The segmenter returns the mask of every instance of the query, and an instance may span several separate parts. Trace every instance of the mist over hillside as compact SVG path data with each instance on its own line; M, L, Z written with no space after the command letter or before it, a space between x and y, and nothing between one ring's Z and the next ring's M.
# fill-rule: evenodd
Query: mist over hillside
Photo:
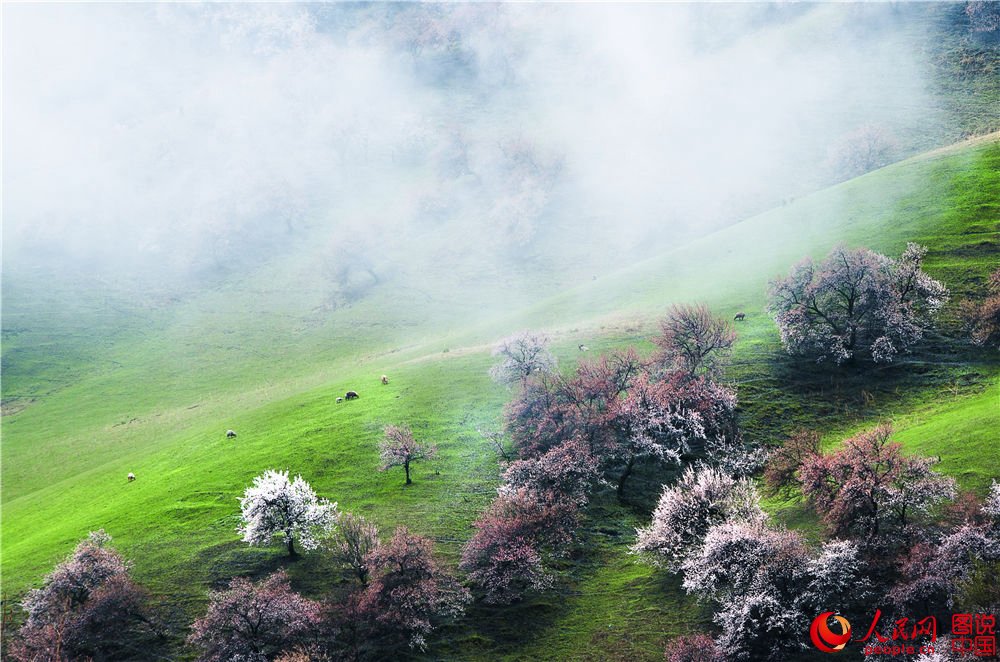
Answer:
M509 313L581 282L587 282L860 172L995 126L997 45L977 38L961 5L662 4L625 7L598 5L37 5L5 6L3 261L5 402L35 398L73 380L82 361L115 368L114 348L170 332L172 349L196 364L208 350L206 327L224 334L234 362L268 354L277 372L288 355L330 346L373 347L412 342L407 329L454 324ZM176 363L150 359L150 370Z
M960 6L752 5L553 6L547 5L335 5L12 6L5 12L5 256L8 271L75 280L101 275L129 290L156 287L190 292L290 255L315 262L314 276L337 306L352 302L370 289L442 261L552 276L553 285L658 251L836 180L830 159L837 140L865 125L878 126L893 142L892 160L958 138L962 127L939 102L927 52L962 15Z

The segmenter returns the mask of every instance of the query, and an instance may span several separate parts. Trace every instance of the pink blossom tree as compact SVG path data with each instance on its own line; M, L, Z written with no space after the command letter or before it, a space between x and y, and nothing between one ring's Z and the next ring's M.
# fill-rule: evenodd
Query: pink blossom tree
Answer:
M770 493L775 494L799 485L798 472L806 460L821 454L820 445L821 438L818 432L806 430L800 430L793 433L780 448L771 453L764 472L764 482Z
M211 593L207 614L193 623L188 642L201 650L199 659L208 662L227 662L231 660L243 660L265 662L306 642L320 623L320 605L294 592L284 571L278 571L257 584L243 578L236 578L230 581L228 589Z
M357 598L357 612L377 629L390 638L399 637L406 641L411 648L425 649L427 637L441 620L461 616L470 598L468 591L453 578L442 570L432 554L432 544L429 539L411 534L405 527L398 527L391 540L371 551L366 560L371 572L371 580Z
M988 0L971 0L966 3L965 11L969 19L969 29L973 32L981 32L986 33L1000 31L1000 6L995 2Z
M892 427L881 425L845 441L842 448L828 455L814 455L807 457L800 471L803 495L837 534L859 534L870 540L884 531L887 525L905 526L913 517L927 514L932 506L955 497L955 480L941 475L931 468L934 462L931 458L903 455L900 443L891 442Z
M621 493L637 462L649 460L657 462L678 463L682 455L693 449L704 453L713 442L729 449L739 438L735 423L736 396L734 392L704 376L692 376L679 370L665 371L654 377L633 349L612 353L597 360L582 362L571 377L550 376L530 381L509 406L505 414L506 430L521 458L535 458L571 438L586 445L604 473L613 477Z
M385 428L383 441L379 445L381 462L380 470L385 471L393 467L400 466L404 468L407 486L412 483L410 475L410 464L416 461L435 458L437 454L436 446L421 443L416 441L411 430L405 426L396 426L390 425Z
M540 548L540 541L527 530L525 523L517 519L488 512L479 518L475 524L477 531L463 549L461 568L467 573L471 582L484 590L485 602L507 604L519 599L528 591L540 591L552 586L552 576L545 565Z
M539 492L523 487L504 486L490 507L475 523L476 532L464 548L461 565L473 583L484 589L486 602L509 603L521 598L526 591L544 589L551 585L552 577L545 564L545 557L561 555L572 539L579 517L578 507L575 502L554 491Z
M521 458L534 458L570 439L576 439L585 443L595 457L600 458L609 444L613 444L610 422L612 404L625 393L644 368L642 362L633 349L613 352L594 361L581 362L572 376L542 375L529 381L505 410L505 428Z
M891 362L895 356L919 341L948 296L947 289L920 269L927 249L910 242L900 258L895 260L866 249L850 250L842 246L835 248L825 260L818 264L809 259L795 266L789 275L771 282L769 309L777 322L783 343L788 353L841 364L859 356L880 363Z
M586 504L591 487L598 480L597 462L584 442L578 439L572 439L548 451L536 459L517 460L509 464L503 475L504 485L508 488L526 488L535 493L555 493L581 507Z
M27 613L27 619L12 643L9 653L14 660L64 660L114 657L122 654L144 637L160 634L148 610L148 594L130 579L128 563L114 550L108 546L111 538L103 530L89 534L87 539L79 543L71 556L60 564L44 579L42 587L29 591L22 604Z
M706 634L695 634L693 635L683 635L671 640L668 644L665 651L665 662L725 662L725 657L722 651L716 644L712 637Z
M901 611L919 609L925 614L952 608L963 583L968 580L977 561L1000 561L1000 538L992 534L987 525L963 524L932 542L921 542L914 545L900 561L900 580L889 592L889 597Z

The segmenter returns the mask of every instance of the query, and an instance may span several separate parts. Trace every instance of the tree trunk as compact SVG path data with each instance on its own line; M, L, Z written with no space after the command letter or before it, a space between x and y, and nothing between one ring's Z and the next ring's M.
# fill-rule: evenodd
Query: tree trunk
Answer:
M291 534L286 533L286 543L289 556L293 557L298 555L294 547L294 540Z
M410 468L409 463L408 461L404 463L404 467L406 476L406 483L407 485L411 484L410 472Z
M632 471L636 457L633 454L629 459L624 470L619 479L616 492L619 499L622 497L625 483Z

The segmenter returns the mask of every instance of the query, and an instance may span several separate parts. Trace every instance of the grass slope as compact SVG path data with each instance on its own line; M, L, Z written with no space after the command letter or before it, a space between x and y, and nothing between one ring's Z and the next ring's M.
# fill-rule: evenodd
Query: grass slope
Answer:
M3 591L16 596L34 583L89 530L104 526L135 565L135 576L161 598L178 632L204 608L207 589L236 574L259 576L288 564L296 586L312 596L346 591L342 574L310 556L289 564L277 548L249 550L236 539L237 497L255 474L271 466L301 472L321 494L378 521L387 530L400 523L435 538L443 555L454 562L473 520L493 496L498 466L476 430L496 425L508 392L488 381L489 341L520 327L551 328L563 366L580 358L575 344L585 340L594 352L647 338L653 320L670 302L704 300L722 313L747 311L730 376L738 383L745 427L754 440L775 441L796 425L818 427L830 441L877 420L893 419L907 448L943 456L942 469L979 491L995 476L1000 367L995 354L978 353L939 334L898 365L860 377L796 364L785 357L763 308L766 282L806 254L822 255L838 240L896 254L909 239L929 245L928 269L960 295L978 287L999 259L1000 141L994 136L903 162L805 198L505 317L474 320L467 309L437 321L410 292L398 292L393 327L378 317L390 293L305 325L294 271L280 266L180 306L174 316L99 353L109 364L92 369L83 357L67 375L46 373L43 360L23 371L17 388L31 388L31 370L54 387L34 390L36 401L3 419ZM676 579L635 564L626 552L633 527L641 523L665 475L649 470L636 477L634 500L626 507L598 494L579 549L566 563L558 590L508 609L475 607L470 617L443 633L431 650L449 658L656 659L668 638L707 622L710 614L679 591ZM378 473L375 445L386 423L408 423L420 437L439 442L441 459L415 467L414 485L404 487L401 472ZM809 524L795 503L780 511L787 522ZM350 387L362 393L361 400L337 405L333 399ZM359 345L350 338L387 324ZM224 438L227 427L239 431L235 443ZM376 382L383 371L392 377L386 388ZM263 321L237 308L246 303ZM25 314L23 337L33 333ZM139 479L126 485L128 470Z

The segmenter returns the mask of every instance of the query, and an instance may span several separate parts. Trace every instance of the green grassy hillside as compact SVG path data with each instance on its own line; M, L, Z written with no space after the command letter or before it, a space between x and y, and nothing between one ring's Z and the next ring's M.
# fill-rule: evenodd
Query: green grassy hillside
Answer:
M914 158L809 196L648 260L523 307L545 291L521 282L508 312L478 316L476 300L448 302L439 316L423 288L382 289L351 307L324 311L322 293L308 291L307 267L289 260L124 325L109 324L103 344L39 345L47 323L58 323L42 298L5 312L5 363L15 367L4 385L4 399L13 405L3 420L3 590L14 597L33 585L90 530L104 527L133 564L135 577L161 598L178 633L205 608L206 590L237 574L259 576L288 564L296 587L315 597L345 590L344 578L315 556L288 563L279 548L249 549L236 537L237 498L253 476L270 467L301 473L322 495L375 520L386 530L401 523L435 538L443 555L454 562L473 521L494 494L498 464L476 429L496 426L510 392L488 381L489 345L504 334L526 327L549 329L564 367L580 358L575 345L585 341L594 353L626 343L645 344L654 319L672 302L703 300L722 314L747 311L729 376L738 386L744 425L751 439L771 443L796 426L818 427L830 442L877 420L894 420L908 449L942 456L941 469L981 492L996 475L996 430L1000 428L1000 360L940 332L896 365L861 375L804 366L786 358L764 309L767 282L807 254L820 256L838 241L897 254L908 240L930 246L927 269L961 297L979 287L1000 258L1000 139L995 135ZM475 606L469 616L432 643L432 653L450 658L657 659L667 638L709 621L711 615L680 591L676 579L635 563L625 551L665 476L647 472L637 477L635 502L622 507L609 495L597 495L577 552L566 561L556 590L508 609ZM404 486L401 472L378 473L375 445L387 423L405 423L440 447L440 459L416 466L413 486ZM336 405L335 398L349 388L361 392L360 400ZM53 372L44 352L65 352ZM793 525L800 512L790 503L782 512ZM239 432L235 441L224 438L227 427ZM388 387L377 382L383 372L392 378Z

